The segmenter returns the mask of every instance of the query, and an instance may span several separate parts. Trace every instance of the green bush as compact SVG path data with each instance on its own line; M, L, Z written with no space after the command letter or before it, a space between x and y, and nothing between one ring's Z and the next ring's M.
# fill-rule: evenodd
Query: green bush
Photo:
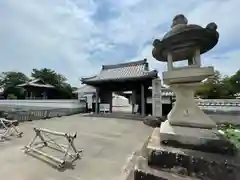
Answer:
M18 99L16 98L18 97L13 94L8 94L7 99Z

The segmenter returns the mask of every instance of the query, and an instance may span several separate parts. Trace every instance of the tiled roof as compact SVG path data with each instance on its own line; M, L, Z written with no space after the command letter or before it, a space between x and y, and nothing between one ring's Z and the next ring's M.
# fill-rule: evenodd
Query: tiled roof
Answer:
M240 107L240 100L238 99L196 99L197 102L199 106L236 106Z
M18 85L18 87L31 86L38 87L53 88L55 87L51 85L43 82L43 80L42 80L38 78L39 79L35 79L30 81L23 84ZM43 83L38 83L40 81Z
M82 82L85 83L89 82L93 82L117 80L132 79L142 78L149 77L157 77L157 70L149 71L148 64L146 59L144 59L144 60L126 63L113 65L104 65L103 64L102 69L98 75L88 78L82 78Z

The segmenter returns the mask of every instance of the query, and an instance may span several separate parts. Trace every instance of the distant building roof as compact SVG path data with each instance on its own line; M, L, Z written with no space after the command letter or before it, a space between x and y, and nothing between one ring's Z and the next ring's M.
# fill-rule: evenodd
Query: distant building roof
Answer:
M18 87L24 87L28 86L39 87L52 88L56 88L54 86L46 83L41 79L39 78L32 80L23 84L18 85Z
M161 91L161 95L164 96L175 96L175 95L171 89L166 87L162 86ZM122 93L127 94L132 94L132 91L125 91ZM152 91L152 87L147 88L151 91Z
M234 96L237 98L235 99L240 99L240 93L236 93Z
M149 70L148 64L146 59L144 59L144 60L126 63L111 65L103 65L101 70L99 74L95 76L87 78L82 78L82 83L90 84L93 83L111 81L126 80L130 80L146 78L155 78L158 76L158 72L156 70L150 71Z
M162 96L175 96L173 92L165 91L167 92L162 91Z
M72 93L87 93L85 94L90 93L95 93L96 91L96 89L92 86L88 85L84 85Z
M161 92L162 96L175 96L174 92L169 88L164 86L161 87ZM152 87L147 88L152 91Z

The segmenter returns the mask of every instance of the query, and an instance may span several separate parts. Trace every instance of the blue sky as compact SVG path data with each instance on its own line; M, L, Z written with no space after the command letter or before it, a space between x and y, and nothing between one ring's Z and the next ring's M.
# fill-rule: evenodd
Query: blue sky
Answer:
M160 75L166 68L166 64L154 60L151 55L152 45L152 41L156 38L161 38L165 32L169 30L172 19L176 14L183 13L188 18L189 22L199 24L205 27L208 23L213 21L217 23L220 36L219 44L212 50L202 57L203 65L213 65L224 74L230 75L240 68L240 35L239 31L240 27L240 13L239 9L240 5L240 0L186 0L182 1L170 0L123 0L119 1L113 0L7 0L0 0L0 63L1 61L0 71L21 71L29 75L33 68L51 68L64 75L69 79L69 83L75 86L80 86L79 78L93 75L97 73L103 64L112 64L137 60L141 60L147 58L151 68L159 70Z

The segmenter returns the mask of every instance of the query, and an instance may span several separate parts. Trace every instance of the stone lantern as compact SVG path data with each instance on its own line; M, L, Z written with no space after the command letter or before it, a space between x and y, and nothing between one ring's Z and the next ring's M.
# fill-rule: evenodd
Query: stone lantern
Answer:
M201 54L202 54L210 50L217 44L219 37L217 30L217 25L214 23L210 23L204 28L198 25L192 24L188 24L188 21L184 15L180 14L175 17L172 24L171 29L161 40L156 39L153 43L154 47L152 53L154 58L159 61L167 62L167 71L163 72L162 77L165 84L169 85L176 95L176 101L174 107L168 115L167 120L161 124L160 131L160 140L164 142L171 142L190 145L199 146L199 147L211 141L219 141L220 139L216 126L216 123L212 120L200 109L195 101L194 96L196 90L204 79L214 75L214 69L212 66L202 67L201 62ZM186 60L188 61L188 65L183 67L174 67L173 62L181 61Z
M197 105L194 99L194 93L204 79L214 75L214 67L202 67L200 55L212 49L217 44L219 36L217 29L217 25L213 23L208 24L205 28L192 24L188 24L187 20L184 15L178 15L174 18L170 31L164 36L162 40L154 40L152 53L154 58L160 61L167 62L168 68L162 75L163 81L166 84L175 92L176 98L175 104L168 116L166 121L161 123L160 128L156 127L148 141L146 147L146 154L137 160L135 168L135 179L188 179L200 179L223 180L227 179L238 180L240 176L239 155L237 147L222 134L219 133L215 122L208 117ZM183 67L174 67L173 62L187 60L188 64Z

